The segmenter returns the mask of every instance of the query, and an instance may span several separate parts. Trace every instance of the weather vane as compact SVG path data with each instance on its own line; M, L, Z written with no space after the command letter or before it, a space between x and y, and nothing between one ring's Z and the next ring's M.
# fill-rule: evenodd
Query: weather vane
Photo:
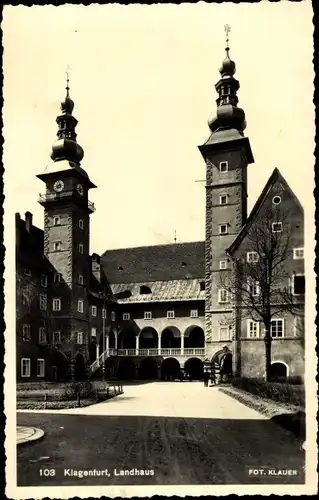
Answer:
M228 50L229 47L229 34L231 30L231 27L227 24L224 25L224 30L226 34L226 46Z
M66 68L66 81L67 85L66 90L69 91L69 81L70 69L71 69L69 65L69 63Z
M174 231L174 241L176 244L177 239L176 234L176 228Z

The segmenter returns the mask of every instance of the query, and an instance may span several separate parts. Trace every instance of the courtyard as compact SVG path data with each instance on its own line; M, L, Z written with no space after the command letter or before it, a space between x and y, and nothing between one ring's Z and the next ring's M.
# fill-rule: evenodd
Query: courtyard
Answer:
M304 454L299 441L290 433L263 416L213 387L205 388L201 382L134 382L124 385L124 394L110 400L89 407L64 410L18 411L17 424L23 426L33 426L44 431L44 437L38 441L17 447L18 486L47 485L70 485L79 484L79 479L68 470L109 470L109 475L80 478L81 485L124 484L217 484L304 483L303 472ZM293 475L282 476L250 475L249 470L267 467L276 470L288 469L295 471ZM114 470L154 470L154 475L115 475ZM44 476L40 471L55 470L52 475Z

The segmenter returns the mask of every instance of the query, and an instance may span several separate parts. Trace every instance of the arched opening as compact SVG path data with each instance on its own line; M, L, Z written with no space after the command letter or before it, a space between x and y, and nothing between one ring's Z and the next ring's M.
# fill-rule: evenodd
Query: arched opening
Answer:
M157 332L154 328L150 327L146 327L140 332L139 339L139 348L142 349L148 349L157 348L158 346L158 336Z
M204 332L202 328L198 326L191 326L186 329L184 336L184 347L187 348L204 348L205 346L205 339Z
M52 379L55 381L62 381L67 379L68 377L68 362L66 358L61 352L57 351L53 356L52 361Z
M82 354L78 353L75 358L74 369L74 376L75 380L84 380L86 377L85 362L84 358Z
M124 329L119 333L118 346L119 349L135 349L136 347L136 337L135 333L133 329L127 328L128 329Z
M109 333L109 347L110 349L114 349L115 347L115 335L114 331L111 330Z
M119 360L118 374L118 378L121 380L132 380L136 379L136 372L135 365L132 359L127 358L123 358Z
M198 358L189 358L185 363L185 375L188 375L191 380L201 380L203 377L203 361Z
M140 379L145 380L151 380L158 379L158 365L155 359L149 357L142 360L139 369L139 373Z
M178 328L173 326L164 329L161 336L161 348L181 348L181 334Z
M226 378L232 376L233 368L232 352L230 350L227 346L222 347L224 348L215 353L212 358L212 369L214 372L215 377L221 376Z
M280 380L282 381L287 380L288 372L287 366L282 362L272 362L271 367L270 376L271 380Z
M170 380L179 379L180 377L181 370L180 368L180 364L177 359L173 358L167 358L163 360L161 368L161 376L162 380Z
M93 363L96 359L96 353L97 355L96 348L97 344L96 339L93 339L90 344L89 347L89 355L90 363Z

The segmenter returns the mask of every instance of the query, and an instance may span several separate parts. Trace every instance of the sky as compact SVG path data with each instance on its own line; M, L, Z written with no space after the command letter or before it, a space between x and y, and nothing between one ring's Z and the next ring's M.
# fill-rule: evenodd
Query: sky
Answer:
M57 127L55 120L65 93L65 72L69 65L71 96L75 102L74 116L78 119L77 134L85 153L82 165L98 188L91 191L90 198L97 210L91 217L91 252L103 253L106 249L172 243L175 229L177 242L203 240L205 236L205 185L197 181L205 179L205 163L198 148L209 136L208 117L216 108L217 95L214 86L219 78L218 69L224 57L225 38L224 25L230 24L230 54L237 66L236 78L240 81L239 106L245 110L247 122L245 133L249 138L255 161L248 169L248 205L250 210L274 168L279 169L306 209L313 202L314 140L312 11L310 2L283 3L233 4L132 5L50 6L5 6L3 23L4 39L4 148L6 215L12 221L15 212L32 211L35 225L43 228L43 209L37 202L38 194L44 192L44 184L36 177L50 162L51 147L56 138Z

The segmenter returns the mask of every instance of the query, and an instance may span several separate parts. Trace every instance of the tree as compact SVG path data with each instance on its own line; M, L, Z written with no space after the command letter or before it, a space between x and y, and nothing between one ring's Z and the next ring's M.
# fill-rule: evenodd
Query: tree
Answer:
M266 379L270 380L271 368L271 345L272 339L271 330L273 318L283 312L289 312L296 316L300 311L300 302L292 292L290 272L288 261L293 252L291 238L290 224L288 214L277 208L265 207L260 215L254 219L247 231L238 255L231 254L233 265L233 272L221 271L218 286L224 290L236 307L240 307L247 312L252 320L263 323L265 330L265 351ZM299 284L304 295L304 281Z

